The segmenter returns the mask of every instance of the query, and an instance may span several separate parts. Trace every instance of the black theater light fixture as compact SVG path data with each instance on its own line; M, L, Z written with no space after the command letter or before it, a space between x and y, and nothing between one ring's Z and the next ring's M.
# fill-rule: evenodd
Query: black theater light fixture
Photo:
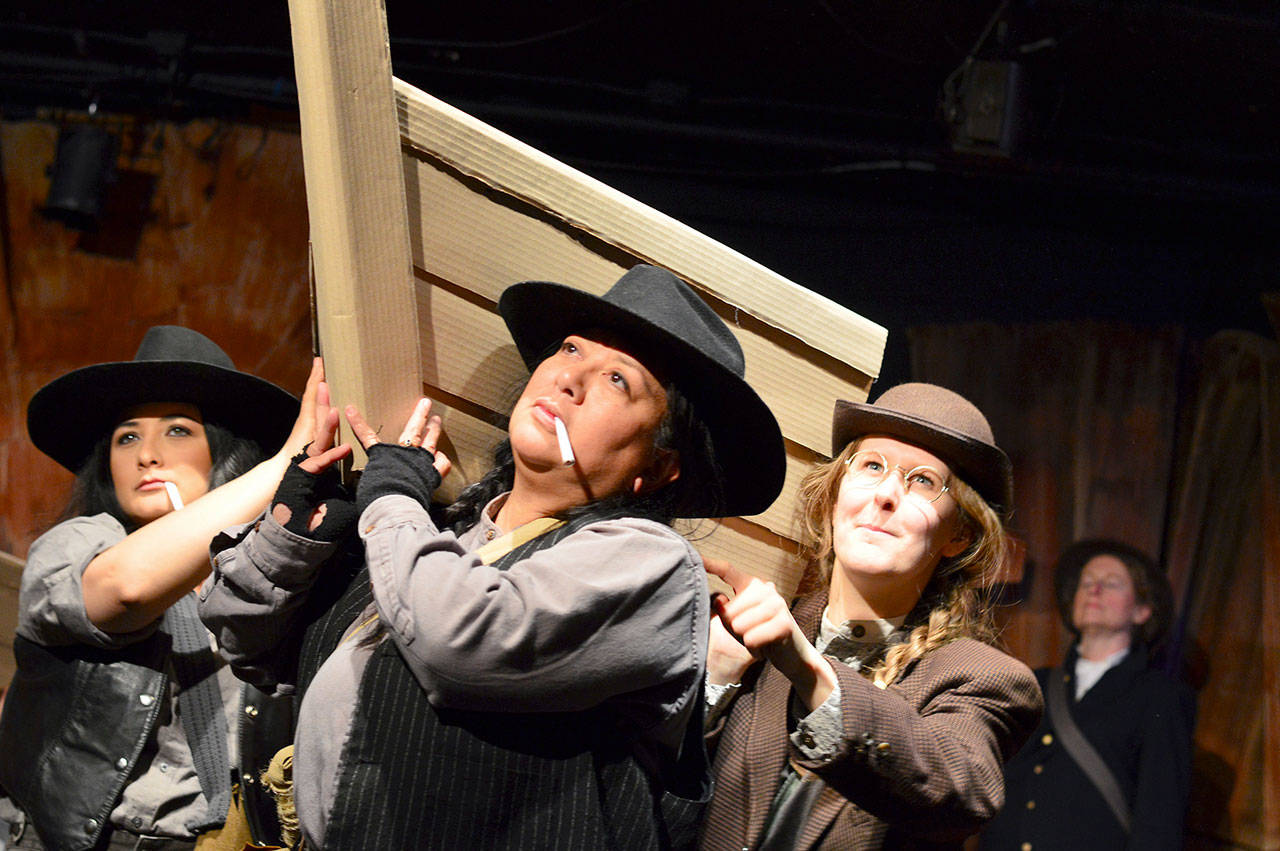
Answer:
M50 186L42 212L46 217L62 222L72 229L87 231L95 229L101 216L105 189L115 176L115 164L118 151L118 138L100 123L67 124L59 132L55 160L50 171Z

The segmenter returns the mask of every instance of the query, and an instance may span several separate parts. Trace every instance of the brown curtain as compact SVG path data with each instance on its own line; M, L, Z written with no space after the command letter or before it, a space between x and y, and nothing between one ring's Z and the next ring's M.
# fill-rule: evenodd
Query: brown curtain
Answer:
M1180 616L1169 648L1198 689L1199 709L1188 833L1188 848L1280 849L1280 373L1280 345L1245 332L1223 332L1189 355L1178 332L1094 323L1061 323L1029 326L974 325L923 327L910 332L914 378L946 385L967 396L988 414L998 441L1014 460L1016 496L1012 526L1027 546L1027 567L1018 590L1023 601L1005 611L1007 649L1036 667L1059 661L1067 640L1054 608L1049 567L1064 545L1080 537L1106 536L1128 541L1163 560L1175 591ZM1179 363L1187 363L1187 378L1179 379Z
M952 388L977 404L990 419L998 444L1010 455L1014 465L1015 495L1011 527L1025 545L1027 560L1015 595L1021 602L1001 611L1008 649L1035 667L1056 664L1065 652L1068 635L1055 610L1050 571L1058 553L1072 541L1089 536L1122 539L1159 557L1166 521L1183 337L1177 329L1141 329L1095 321L1007 326L984 324L919 327L909 332L913 378Z
M1206 343L1201 363L1191 433L1179 469L1178 498L1170 529L1167 564L1182 618L1176 639L1200 684L1194 779L1188 825L1191 848L1218 848L1224 842L1247 848L1280 849L1280 494L1280 345L1245 332L1223 332Z

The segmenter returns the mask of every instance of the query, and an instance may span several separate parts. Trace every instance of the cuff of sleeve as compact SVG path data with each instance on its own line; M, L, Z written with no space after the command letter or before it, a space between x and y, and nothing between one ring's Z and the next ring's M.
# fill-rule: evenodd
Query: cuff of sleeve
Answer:
M138 642L154 633L159 625L159 619L133 632L121 633L106 633L89 619L84 600L83 575L94 558L125 538L125 532L114 519L77 518L66 525L64 534L68 537L79 536L74 546L67 544L63 557L72 569L57 572L45 584L45 607L58 615L53 619L62 635L37 632L36 640L53 645L65 644L69 641L106 649L120 649Z
M798 721L796 730L790 736L791 742L806 760L819 761L827 761L835 757L840 747L842 731L841 702L841 694L838 684L825 701Z
M401 494L386 494L375 499L362 513L359 520L359 532L362 538L381 527L406 523L425 524L433 534L438 531L425 507L413 497Z
M717 684L711 684L708 679L704 679L704 699L706 707L706 712L704 720L704 727L709 728L728 711L741 687L741 683Z
M707 681L704 685L705 702L708 710L713 712L722 708L723 704L728 703L740 688L741 683L714 684Z
M268 511L255 522L243 544L247 558L273 585L282 589L293 590L309 587L319 566L336 551L340 542L323 542L302 537L284 528L272 517ZM215 566L221 570L223 563L220 555L215 560Z

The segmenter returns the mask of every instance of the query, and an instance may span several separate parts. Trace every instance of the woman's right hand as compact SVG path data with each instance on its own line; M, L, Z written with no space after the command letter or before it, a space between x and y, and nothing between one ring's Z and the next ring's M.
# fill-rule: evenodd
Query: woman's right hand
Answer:
M355 406L346 406L346 415L354 433L361 442L369 456L356 490L356 506L358 514L362 514L378 497L394 494L409 496L425 508L429 505L433 493L451 469L451 460L437 447L443 433L441 417L430 415L431 401L423 397L415 407L396 444L384 444Z
M773 582L765 582L733 567L730 563L714 559L704 559L707 572L725 581L735 592L734 598L717 606L718 620L727 631L740 637L742 647L749 652L764 657L790 679L798 696L812 709L823 702L836 686L836 675L830 664L809 641L793 618L786 600L780 595Z
M316 382L310 401L313 423L310 440L305 447L306 459L301 462L300 467L308 473L319 473L329 469L337 462L349 456L353 450L350 444L343 443L335 444L339 422L339 411L332 406L328 385L323 380L323 367L321 363L320 368L321 381ZM304 396L303 409L309 406ZM311 381L307 388L311 391Z
M276 456L287 461L302 451L316 437L317 413L317 399L320 388L324 383L325 376L323 358L314 356L311 370L301 400L299 412L290 434Z
M272 516L282 526L300 536L331 541L339 539L355 519L355 510L350 496L341 486L335 464L352 453L350 444L333 445L338 427L338 411L331 406L328 385L322 381L309 382L306 407L313 415L312 439L305 448L291 459L273 498Z

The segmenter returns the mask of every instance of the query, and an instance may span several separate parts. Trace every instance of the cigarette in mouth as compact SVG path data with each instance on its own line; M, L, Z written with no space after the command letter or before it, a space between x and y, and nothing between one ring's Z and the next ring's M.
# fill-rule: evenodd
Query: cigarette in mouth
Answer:
M575 462L575 457L568 436L567 430L562 421L559 417L554 417L554 423L563 465L567 467L572 466Z
M167 481L164 484L165 489L174 510L180 510L184 508L184 504L176 485L173 482Z

